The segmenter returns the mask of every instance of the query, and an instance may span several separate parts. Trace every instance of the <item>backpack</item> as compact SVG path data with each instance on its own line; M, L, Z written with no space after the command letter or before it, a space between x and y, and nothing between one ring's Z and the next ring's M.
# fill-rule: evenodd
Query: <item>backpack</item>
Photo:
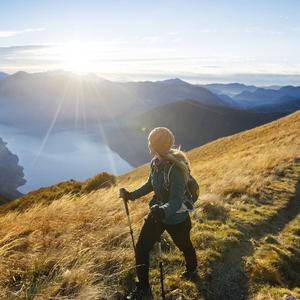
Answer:
M186 211L192 211L194 208L194 203L198 200L200 191L198 182L196 180L191 174L189 171L189 175L185 190L185 198L181 208L176 212L179 213ZM169 163L165 165L164 170L164 186L167 191L169 190L170 178L170 176L171 170L174 165L174 163Z

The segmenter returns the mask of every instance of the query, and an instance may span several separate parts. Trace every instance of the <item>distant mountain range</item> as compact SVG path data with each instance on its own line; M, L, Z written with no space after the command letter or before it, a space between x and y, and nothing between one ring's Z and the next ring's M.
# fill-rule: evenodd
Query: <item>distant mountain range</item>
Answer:
M249 109L253 109L261 111L271 111L292 112L300 109L300 87L286 86L276 90L261 88L256 89L254 92L244 91L240 94L236 95L232 98L238 107Z
M90 123L104 121L113 121L120 118L126 118L175 101L189 98L204 104L215 105L227 105L221 99L206 89L177 79L153 82L114 82L102 79L94 75L78 76L68 72L57 71L31 74L23 72L16 73L0 81L0 102L1 106L0 117L0 122L20 127L28 130L44 132L56 115L56 125L62 127L74 126L84 122Z
M4 79L9 76L9 75L3 72L0 72L0 80Z
M182 144L184 150L189 150L193 148L207 143L213 140L264 124L283 116L285 114L277 113L260 113L252 111L234 109L221 106L209 106L193 100L184 100L168 104L151 110L138 116L119 122L107 137L110 148L117 152L126 160L134 166L138 166L149 160L147 137L149 133L154 127L161 126L165 126L171 129L174 133L178 143Z
M150 109L185 99L192 99L206 105L225 106L242 109L252 109L271 112L291 112L299 109L300 87L287 86L263 88L239 83L195 85L186 82L178 78L152 82L148 81L140 82L116 82L107 80L92 74L80 76L64 71L53 71L38 73L27 73L21 71L9 76L4 73L0 73L0 101L1 105L0 122L19 124L25 128L36 122L40 122L41 130L44 123L51 123L53 115L57 114L56 123L64 127L71 123L100 121L111 121L117 118L126 118L146 112Z
M216 84L211 84L199 85L209 90L215 94L220 95L234 96L241 93L245 91L253 92L258 88L255 86L251 85L247 85L239 83L228 83L230 84L214 83Z
M213 84L201 85L217 95L222 100L227 103L228 106L241 109L252 109L263 112L293 112L300 109L300 87L290 86L285 86L281 87L277 86L261 87L251 86L238 83L232 83L228 84Z

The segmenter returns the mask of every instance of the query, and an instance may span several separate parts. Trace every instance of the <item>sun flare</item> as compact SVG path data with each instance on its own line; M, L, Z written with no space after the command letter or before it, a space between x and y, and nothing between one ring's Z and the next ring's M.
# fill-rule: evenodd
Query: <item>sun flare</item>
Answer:
M62 46L61 45L60 52L62 68L66 70L72 71L78 73L84 73L92 71L93 69L91 50L89 47L82 43L69 43Z

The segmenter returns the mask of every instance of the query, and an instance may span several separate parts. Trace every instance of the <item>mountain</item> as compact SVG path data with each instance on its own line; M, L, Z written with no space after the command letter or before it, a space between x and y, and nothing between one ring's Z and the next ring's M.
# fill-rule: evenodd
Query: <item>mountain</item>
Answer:
M6 78L8 75L9 77L9 75L3 72L0 72L0 80L2 80Z
M26 181L24 178L23 167L20 166L18 157L11 152L7 147L5 142L0 138L0 171L1 169L0 176L0 202L1 204L9 199L13 199L21 196L22 194L16 189L26 183Z
M188 152L192 173L200 185L200 197L191 216L192 222L191 238L196 250L199 263L199 278L191 283L178 278L184 267L182 255L165 232L162 241L166 299L230 299L235 300L258 299L283 299L289 296L299 297L300 239L300 142L299 138L300 124L300 111L257 128L211 142ZM30 298L49 299L124 299L124 294L132 287L134 279L134 256L124 206L118 195L119 187L126 187L130 192L144 183L150 172L148 163L116 178L116 185L92 191L86 194L78 194L76 184L72 194L68 188L64 191L62 186L47 188L33 194L37 198L46 196L42 203L34 202L24 210L15 205L14 210L0 213L0 251L1 255L0 266L0 294L3 299L10 299L13 293L20 299ZM133 227L133 234L136 239L147 212L152 193L128 204ZM155 249L151 253L150 275L155 300L160 298L159 271L154 257L157 253ZM19 205L28 198L24 197L17 200Z
M227 105L215 95L204 88L189 84L178 79L153 82L114 82L103 79L91 74L80 76L64 71L51 71L53 72L34 73L18 72L8 77L0 82L0 101L1 105L0 122L18 127L28 131L36 131L43 135L55 118L57 127L64 128L72 126L76 123L83 127L90 124L101 122L112 121L142 113L152 108L167 104L175 101L190 98L202 103L212 105Z
M296 111L300 108L300 87L288 86L282 86L284 87L277 86L259 87L237 83L232 83L230 84L213 84L201 85L217 95L222 101L226 103L229 107L245 109L253 109L260 112L283 112L288 113Z
M215 94L220 95L224 94L222 95L233 96L239 94L245 91L252 92L253 92L258 88L255 86L251 85L247 85L239 83L231 83L227 84L216 83L212 84L199 85L209 90Z
M175 79L169 79L161 81L157 81L159 82L167 85L180 85L185 86L190 85L190 84L178 78L173 78Z
M288 96L284 96L280 98L280 102L276 103L272 103L263 105L258 105L260 106L253 108L256 110L262 112L281 112L290 113L296 111L300 109L300 98L295 98Z
M270 89L274 90L278 90L283 86L277 85L271 85L267 86L261 86L261 88Z
M300 95L300 87L288 86L284 86L277 90L261 88L259 88L253 92L245 91L239 94L234 96L233 99L239 107L252 109L264 111L276 111L291 112L296 110L300 108L300 101L299 103Z
M133 166L137 166L146 162L149 158L147 147L147 137L149 133L154 127L165 126L169 128L173 131L185 150L189 150L193 148L204 144L216 139L258 126L283 116L283 114L275 113L267 114L244 110L239 110L231 108L218 106L209 106L193 100L184 100L171 103L151 110L147 112L128 119L117 122L114 127L110 128L109 134L106 134L109 147L116 152Z

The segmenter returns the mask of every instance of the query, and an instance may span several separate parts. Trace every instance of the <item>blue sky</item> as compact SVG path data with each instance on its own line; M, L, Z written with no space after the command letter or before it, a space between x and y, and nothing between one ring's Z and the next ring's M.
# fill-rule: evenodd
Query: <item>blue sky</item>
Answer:
M191 1L162 0L158 1L103 1L99 0L41 1L0 1L0 70L12 73L18 70L39 71L64 68L80 72L94 72L105 77L122 80L157 79L177 76L193 81L243 81L250 83L273 84L300 84L300 0L291 0L203 1L199 0Z

